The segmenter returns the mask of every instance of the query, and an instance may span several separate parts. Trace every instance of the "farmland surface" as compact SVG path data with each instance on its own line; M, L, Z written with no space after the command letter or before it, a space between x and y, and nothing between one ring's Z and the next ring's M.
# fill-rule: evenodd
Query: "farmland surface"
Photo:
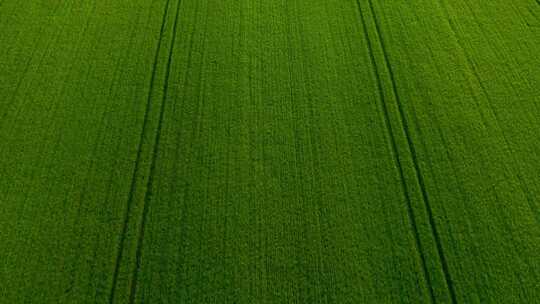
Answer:
M540 2L536 0L275 0L26 0L0 0L0 303L302 303L540 303Z

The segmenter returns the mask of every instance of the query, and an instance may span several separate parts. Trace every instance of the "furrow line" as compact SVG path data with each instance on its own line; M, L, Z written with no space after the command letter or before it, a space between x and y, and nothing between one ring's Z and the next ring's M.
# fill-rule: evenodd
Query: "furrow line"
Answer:
M151 105L151 99L157 72L157 67L161 50L162 42L165 30L166 19L169 8L170 0L167 0L164 10L158 41L157 47L154 58L151 77L149 87L142 128L140 133L135 164L131 179L131 184L125 213L123 222L122 231L120 238L113 276L112 284L109 299L109 303L113 303L116 290L117 283L120 267L122 261L129 220L129 217L131 213L135 193L137 176L140 169L140 165L142 156L142 148L144 140L144 136L146 132Z
M138 276L140 267L142 252L142 247L148 211L149 201L151 197L154 178L159 145L160 141L166 102L169 90L169 81L173 55L177 34L178 22L180 13L180 9L182 1L178 0L176 10L172 32L172 37L169 50L163 87L163 95L161 103L158 121L150 166L150 171L145 193L143 199L143 210L141 216L141 221L138 234L135 260L135 264L132 275L132 281L129 299L129 303L134 303L136 294Z
M390 143L394 159L398 169L401 185L404 192L407 205L407 212L410 220L415 241L422 266L424 277L429 288L430 297L433 304L435 301L435 297L425 257L423 247L421 243L413 208L410 193L405 181L405 173L399 155L397 144L390 120L389 110L387 104L385 96L384 98L383 86L378 67L374 54L373 49L367 28L367 24L363 15L362 7L360 0L356 0L358 7L363 31L366 41L369 55L376 81L380 102L382 106L384 121L387 132L390 138Z
M400 121L407 141L407 145L411 155L416 176L421 192L424 205L425 205L432 234L433 234L441 264L444 275L445 281L449 291L452 303L457 303L457 299L452 280L449 270L447 260L445 256L439 234L435 222L431 205L428 196L424 180L419 167L417 154L413 144L408 123L406 117L402 102L397 89L394 73L389 61L389 58L384 41L382 38L379 21L374 9L372 0L368 0L370 10L375 26L386 67L388 71L392 90L395 98L399 114Z

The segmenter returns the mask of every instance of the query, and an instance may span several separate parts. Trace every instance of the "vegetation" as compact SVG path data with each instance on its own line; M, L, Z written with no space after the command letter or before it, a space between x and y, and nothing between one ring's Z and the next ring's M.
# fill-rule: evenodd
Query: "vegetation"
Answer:
M206 0L26 1L0 0L0 222L0 303L536 303L540 297L540 107L540 6L537 1L398 0L392 1L364 0Z

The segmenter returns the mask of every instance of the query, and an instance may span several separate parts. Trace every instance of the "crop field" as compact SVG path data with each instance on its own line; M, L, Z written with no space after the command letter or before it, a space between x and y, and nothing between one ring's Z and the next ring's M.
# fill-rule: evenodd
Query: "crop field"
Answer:
M0 0L0 303L132 303L255 304L292 303L309 304L406 303L540 303L540 1L534 0L29 0Z

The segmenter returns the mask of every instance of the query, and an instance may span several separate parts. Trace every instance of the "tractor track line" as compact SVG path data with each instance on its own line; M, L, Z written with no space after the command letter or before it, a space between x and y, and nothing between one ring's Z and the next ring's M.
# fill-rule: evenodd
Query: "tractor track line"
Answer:
M116 288L124 249L130 215L132 208L136 186L137 176L140 169L141 156L145 133L148 126L149 115L153 89L157 72L157 67L162 46L162 42L165 31L166 18L168 13L170 0L167 0L165 6L156 50L153 63L152 70L146 104L142 127L140 135L134 169L132 174L130 190L128 196L127 206L124 215L121 237L120 237L114 271L111 289L109 297L109 303L113 303L116 292Z
M149 205L149 201L151 197L156 165L157 161L158 149L160 141L166 102L169 91L169 81L175 44L177 35L178 23L182 1L178 0L176 10L172 32L172 37L168 55L163 90L163 94L158 121L150 166L149 176L143 200L143 210L141 216L139 231L137 241L137 245L135 259L135 263L132 274L132 283L128 303L134 303L136 298L137 285L138 275L140 270L144 235Z
M405 113L402 102L397 89L394 73L389 61L389 57L387 52L386 45L383 40L381 34L379 21L374 9L372 0L368 0L368 3L378 36L378 38L382 51L386 67L388 71L393 93L395 97L403 130L407 141L408 148L411 153L412 158L417 181L418 181L421 192L424 205L425 205L431 230L435 241L438 254L444 275L445 282L449 291L452 303L458 303L454 285L450 274L447 260L443 248L433 215L433 211L430 203L425 185L425 182L420 170L417 153L411 138L409 126L407 122Z
M407 205L407 211L409 219L411 223L413 233L417 249L421 262L424 277L429 288L430 298L432 303L436 303L435 296L431 282L431 278L427 266L426 259L418 230L416 220L413 209L409 190L405 182L405 175L402 163L399 157L398 144L397 144L390 120L389 112L384 95L382 82L374 54L372 44L367 29L367 24L363 15L362 6L360 0L356 0L358 7L364 35L366 40L369 55L375 77L380 102L383 113L384 121L389 137L395 163L396 163L399 174L401 185L404 192Z

